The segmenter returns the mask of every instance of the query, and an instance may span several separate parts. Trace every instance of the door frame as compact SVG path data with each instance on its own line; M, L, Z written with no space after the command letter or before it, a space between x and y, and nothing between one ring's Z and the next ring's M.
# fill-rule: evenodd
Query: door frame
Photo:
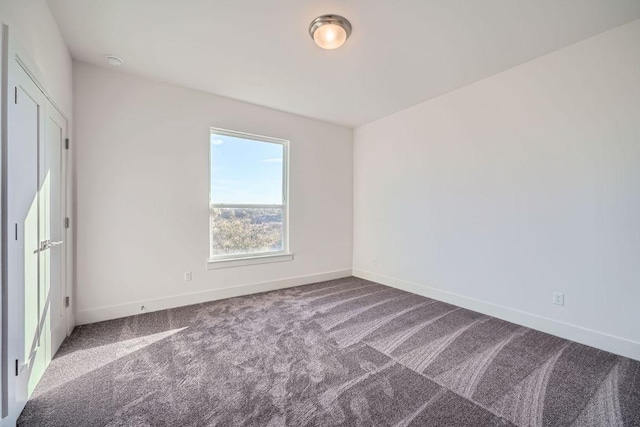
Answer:
M9 301L7 253L9 235L12 235L7 215L7 156L9 143L8 136L8 110L13 99L16 83L16 67L21 67L28 76L42 92L44 96L65 120L64 138L70 138L71 121L69 112L67 112L57 103L44 83L43 73L27 53L8 26L0 20L2 32L1 112L1 150L0 185L2 189L1 212L1 236L2 244L0 266L2 272L1 325L2 339L1 352L2 363L1 424L15 422L26 402L16 402L16 384L13 366L16 352L16 343L9 340L9 331L15 320L15 302ZM65 242L61 266L62 270L61 297L69 296L71 303L64 308L66 336L69 336L75 325L74 307L74 238L73 193L72 146L68 149L63 149L61 166L62 204L63 209L62 217L71 219L69 228L62 224L63 235Z
M6 263L7 243L7 216L5 196L6 192L5 177L7 165L6 152L6 123L5 116L7 100L6 71L6 59L8 48L8 26L4 24L4 20L0 16L0 118L0 185L2 197L0 197L0 281L1 285L0 296L0 359L1 363L0 376L0 419L4 420L8 413L8 378L9 370L7 356L8 345L7 328L7 321L8 311L6 303L7 299L8 285Z
M69 140L69 134L70 122L69 117L47 90L45 85L42 82L42 74L37 66L30 58L14 38L9 37L9 62L14 58L16 62L34 82L43 93L45 97L60 114L66 122L66 126L64 138ZM70 187L71 181L71 147L63 151L62 159L61 172L63 187L62 193L63 197L61 203L64 208L63 213L63 218L71 218L71 214L72 208ZM65 246L63 257L63 294L70 297L72 302L72 286L71 275L72 269L73 252L71 249L73 245L72 236L72 229L70 224L69 228L63 227ZM72 321L70 313L72 312L70 304L66 309L65 317L67 337L75 326ZM8 64L9 89L15 85L15 72L12 68L12 63ZM11 90L8 90L8 98L11 98Z

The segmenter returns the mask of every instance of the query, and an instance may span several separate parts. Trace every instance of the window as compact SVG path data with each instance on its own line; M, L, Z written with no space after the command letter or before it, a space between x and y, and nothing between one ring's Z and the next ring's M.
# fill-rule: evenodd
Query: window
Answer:
M211 127L210 140L210 261L215 262L242 259L274 257L268 262L289 260L288 247L287 201L288 177L288 141L219 129Z

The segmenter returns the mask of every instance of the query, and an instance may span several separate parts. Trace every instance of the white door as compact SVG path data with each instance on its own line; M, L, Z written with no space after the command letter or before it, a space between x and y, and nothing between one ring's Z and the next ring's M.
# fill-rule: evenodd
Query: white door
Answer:
M9 283L10 334L14 335L14 342L23 342L22 349L14 354L17 377L15 383L15 395L17 403L26 401L33 391L49 362L66 334L66 322L64 305L63 220L64 192L62 176L64 140L66 129L66 121L49 102L44 94L19 64L15 61L12 65L13 100L10 98L8 109L7 180L7 216L9 229L15 234L8 242L7 263Z
M38 364L37 355L44 356L38 351L43 339L39 333L39 307L38 248L39 244L38 227L38 149L40 142L45 98L41 91L19 66L15 64L14 103L9 102L8 140L7 155L8 159L7 172L7 203L9 230L13 230L13 239L9 238L7 255L8 261L7 265L9 278L9 308L13 322L10 326L10 332L18 335L16 342L23 342L22 349L15 354L18 377L16 383L16 397L18 401L26 400L29 380L34 366ZM21 333L25 338L19 340Z
M64 159L67 121L47 99L45 107L45 132L39 152L40 206L40 241L48 242L49 249L40 252L40 284L42 292L46 295L45 304L49 304L49 318L50 323L48 329L51 333L50 344L47 348L47 361L50 361L67 334L67 328L65 302L66 292L64 271L66 251L64 245L65 238L64 219L65 204Z

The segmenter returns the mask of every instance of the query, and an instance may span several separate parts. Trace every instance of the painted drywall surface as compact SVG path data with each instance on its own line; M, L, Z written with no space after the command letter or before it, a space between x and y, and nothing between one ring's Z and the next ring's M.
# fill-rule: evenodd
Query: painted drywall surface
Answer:
M76 115L77 227L77 312L186 294L350 269L352 260L352 130L347 128L144 79L74 61L74 87ZM295 254L294 261L206 271L208 252L209 130L211 126L286 139L290 140L290 248ZM186 271L193 271L193 280L185 283L183 276Z
M354 130L354 269L396 278L635 341L640 342L640 132L640 21L633 22L438 98L361 127ZM565 307L552 304L552 292L565 292Z
M46 0L0 0L0 15L10 29L10 33L18 39L21 46L28 54L41 72L42 83L66 116L70 118L72 114L72 60L66 45L51 12Z

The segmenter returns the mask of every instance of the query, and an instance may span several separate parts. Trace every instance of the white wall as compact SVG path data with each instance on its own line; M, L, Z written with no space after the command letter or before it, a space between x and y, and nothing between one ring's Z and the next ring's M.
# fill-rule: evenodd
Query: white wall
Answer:
M640 21L635 21L469 86L356 129L354 133L354 273L499 316L640 359ZM565 307L552 305L553 291L565 292Z
M72 112L72 61L69 52L51 12L46 0L0 0L0 17L9 26L11 35L19 40L20 44L40 70L42 79L41 83L69 119Z
M332 277L350 275L352 258L352 129L345 128L245 103L152 81L74 61L77 168L77 307L79 323L138 313L142 304L151 310ZM211 126L276 137L290 140L290 248L295 254L295 261L206 271L206 260L209 254L208 215L208 166L209 130ZM260 282L277 282L268 286L236 288L228 291L221 290ZM183 273L193 271L193 282L183 282Z

